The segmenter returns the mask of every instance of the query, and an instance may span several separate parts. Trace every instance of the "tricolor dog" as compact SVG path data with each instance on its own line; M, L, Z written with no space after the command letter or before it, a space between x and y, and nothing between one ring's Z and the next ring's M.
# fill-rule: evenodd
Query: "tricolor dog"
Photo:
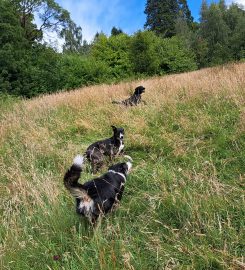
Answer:
M118 203L121 200L125 185L127 176L133 164L130 161L116 164L110 167L106 173L99 177L87 182L83 184L78 183L82 171L83 161L84 161L83 157L78 155L74 158L73 164L70 168L66 173L64 177L64 183L65 187L69 190L71 194L76 200L76 212L81 215L87 217L91 223L95 222L99 216L103 215L111 211ZM128 157L131 161L133 160L129 157Z
M90 145L87 149L85 153L86 158L91 162L92 168L93 173L96 173L102 166L104 162L105 156L108 156L111 160L123 152L124 144L124 129L122 128L118 128L114 126L112 126L113 132L113 137L98 141Z

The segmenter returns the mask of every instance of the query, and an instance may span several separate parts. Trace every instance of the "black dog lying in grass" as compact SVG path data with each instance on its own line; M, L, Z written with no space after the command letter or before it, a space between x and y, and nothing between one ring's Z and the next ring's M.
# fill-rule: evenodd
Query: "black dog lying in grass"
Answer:
M114 133L112 137L107 139L102 140L94 143L88 147L85 153L86 158L91 162L92 168L93 173L96 173L102 166L103 165L105 156L108 156L111 160L115 157L122 153L124 146L124 141L123 143L124 135L124 129L122 128L117 128L114 126L112 126L113 132Z
M111 103L117 104L121 104L127 106L133 106L137 105L141 102L144 102L145 104L145 101L142 101L141 98L141 94L145 92L145 88L143 86L139 86L135 88L135 91L133 95L129 98L125 100L121 101L114 101Z
M77 213L84 216L88 218L91 223L94 223L98 217L111 211L118 203L121 200L127 175L132 167L132 163L130 162L119 163L109 167L108 172L100 177L94 179L83 184L78 183L82 170L83 161L83 157L78 155L74 158L73 164L70 168L66 173L64 177L64 184L65 186L76 200L76 209Z

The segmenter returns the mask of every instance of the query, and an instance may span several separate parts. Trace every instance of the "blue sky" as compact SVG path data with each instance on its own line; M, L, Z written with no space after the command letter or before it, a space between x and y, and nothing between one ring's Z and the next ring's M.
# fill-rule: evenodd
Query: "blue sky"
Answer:
M83 31L83 38L89 41L91 41L96 33L102 31L106 34L110 34L111 29L113 26L120 27L125 33L131 34L144 27L144 24L146 20L144 12L146 0L56 0L61 6L69 11L73 20L82 27ZM187 0L190 9L195 20L198 20L200 8L202 0ZM236 2L245 5L245 0L234 0ZM232 0L226 0L229 5ZM216 2L219 0L215 0L212 2ZM211 3L211 0L207 1Z

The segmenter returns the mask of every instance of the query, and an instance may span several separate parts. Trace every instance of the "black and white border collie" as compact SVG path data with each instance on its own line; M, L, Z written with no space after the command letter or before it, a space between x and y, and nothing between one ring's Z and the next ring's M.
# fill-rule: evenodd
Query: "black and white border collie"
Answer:
M103 215L111 211L118 203L121 200L127 175L131 169L132 165L131 161L116 164L111 166L106 173L99 177L87 182L83 184L78 183L82 170L84 160L82 156L79 155L74 158L73 165L69 168L64 177L64 183L65 187L69 190L71 194L76 200L76 209L77 213L83 216L87 217L92 224L97 220L99 216ZM128 158L132 160L128 155Z
M121 104L127 106L133 106L137 105L142 101L144 103L146 102L141 100L141 94L145 92L145 87L141 86L139 86L135 88L135 91L133 95L127 99L122 101L114 101L111 103L117 104Z
M103 165L105 156L108 156L111 160L123 152L124 144L124 129L122 128L118 128L114 126L111 126L113 130L113 136L110 138L95 142L88 147L85 153L86 158L91 162L92 168L93 173L96 173L102 166Z

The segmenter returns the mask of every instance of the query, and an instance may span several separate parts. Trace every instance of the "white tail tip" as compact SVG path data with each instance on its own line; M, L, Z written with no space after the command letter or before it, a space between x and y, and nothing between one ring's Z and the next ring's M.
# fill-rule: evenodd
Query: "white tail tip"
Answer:
M123 156L129 160L129 161L133 162L133 160L129 155L125 155Z
M84 160L83 156L79 155L78 155L74 158L73 163L73 165L78 165L76 166L82 167Z
M126 163L128 167L128 171L130 171L132 167L132 163L128 161L127 163Z

